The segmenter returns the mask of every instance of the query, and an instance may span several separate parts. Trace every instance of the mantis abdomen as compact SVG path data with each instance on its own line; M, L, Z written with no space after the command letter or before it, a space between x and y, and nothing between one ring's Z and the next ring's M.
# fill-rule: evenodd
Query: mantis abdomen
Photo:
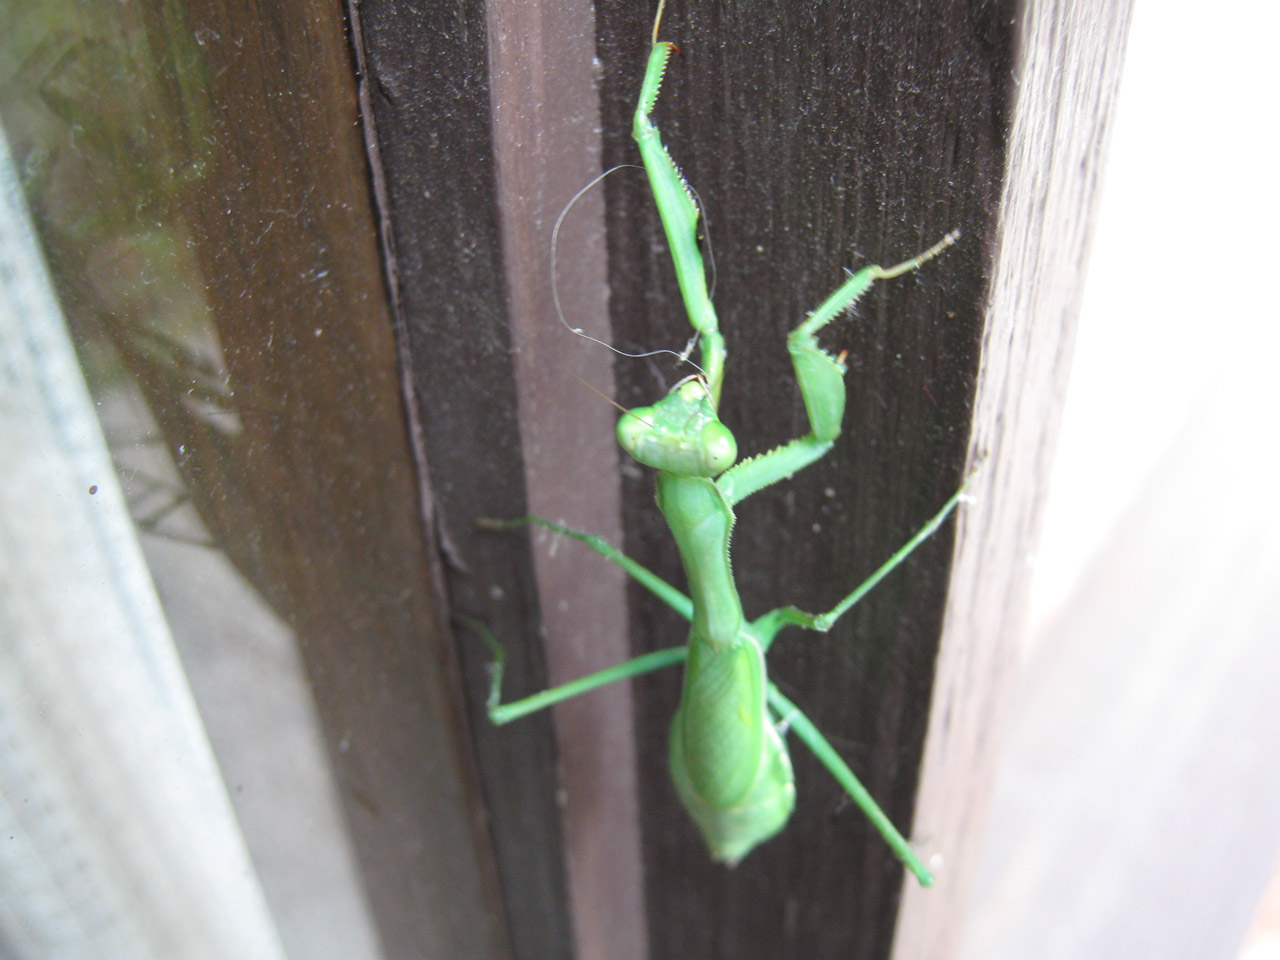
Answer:
M761 649L749 635L727 648L716 650L696 636L696 630L691 632L682 701L673 720L669 751L670 767L678 795L700 830L714 858L733 865L757 845L781 830L789 818L795 803L794 776L786 747L767 715L765 666Z

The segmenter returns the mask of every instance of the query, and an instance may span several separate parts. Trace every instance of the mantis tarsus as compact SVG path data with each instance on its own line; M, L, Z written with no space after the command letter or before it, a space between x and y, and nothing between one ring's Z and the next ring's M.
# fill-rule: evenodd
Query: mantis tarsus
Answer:
M764 655L783 626L825 631L939 527L962 499L963 487L897 553L832 609L817 616L787 605L747 622L733 579L728 548L736 503L816 461L832 447L841 429L845 405L844 364L817 345L817 331L846 311L873 283L912 271L953 243L959 234L953 231L928 250L893 267L866 266L851 276L788 336L788 347L810 424L810 433L761 455L737 463L737 440L716 414L726 365L725 345L708 292L698 235L699 208L662 142L651 116L673 45L656 40L662 8L632 125L670 249L686 313L701 343L701 369L652 406L626 411L617 427L618 442L635 460L657 470L657 500L677 544L690 588L688 597L599 538L535 516L485 523L492 528L538 525L578 540L623 569L692 624L687 645L655 652L515 702L501 704L503 648L480 626L495 655L488 709L492 721L502 724L603 685L684 662L684 688L669 739L670 770L678 793L715 857L731 865L782 829L793 811L795 791L784 731L794 731L847 791L922 885L932 885L932 874L821 733L767 677Z

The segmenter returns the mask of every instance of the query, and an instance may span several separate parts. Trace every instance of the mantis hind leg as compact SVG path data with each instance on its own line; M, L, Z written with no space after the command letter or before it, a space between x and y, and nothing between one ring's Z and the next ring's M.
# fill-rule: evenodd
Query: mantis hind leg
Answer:
M816 726L770 682L767 688L767 700L778 718L779 728L793 730L862 810L893 850L895 854L912 872L923 886L933 886L932 875L862 784ZM935 515L865 581L826 614L813 615L789 606L768 612L751 624L751 631L766 650L783 626L792 625L825 632L843 614L871 590L941 526L964 497L966 488L976 474L977 470L970 473L960 488Z
M770 682L767 695L770 705L780 718L809 748L854 801L889 845L897 857L916 877L922 886L929 887L935 882L933 876L903 836L825 737L802 712Z

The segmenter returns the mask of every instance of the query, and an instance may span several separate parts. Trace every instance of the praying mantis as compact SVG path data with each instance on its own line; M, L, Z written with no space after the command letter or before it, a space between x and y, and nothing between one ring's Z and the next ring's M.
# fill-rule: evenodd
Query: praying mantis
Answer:
M537 526L577 540L621 568L690 624L687 645L664 649L511 703L501 703L504 648L482 625L471 621L495 655L486 705L491 721L501 725L612 682L684 664L683 691L668 741L669 767L677 793L715 859L732 866L785 827L795 805L794 777L784 734L794 732L860 807L896 855L924 887L934 884L932 873L815 725L768 678L764 656L784 626L825 632L944 523L964 497L965 483L935 515L870 577L827 612L814 615L786 605L747 621L734 581L728 547L737 503L817 461L832 448L841 430L845 404L844 355L835 358L818 345L817 332L847 311L876 282L912 272L955 242L959 232L950 232L932 247L892 267L867 266L853 274L790 333L786 341L807 414L809 433L770 451L738 462L736 439L717 411L726 369L726 346L710 296L700 245L698 203L663 144L652 115L674 45L657 39L663 9L660 3L653 31L653 41L632 126L670 250L684 307L701 346L699 370L652 405L625 411L617 426L618 443L636 462L656 470L657 502L675 540L688 583L687 595L598 537L537 516L482 522L491 530Z

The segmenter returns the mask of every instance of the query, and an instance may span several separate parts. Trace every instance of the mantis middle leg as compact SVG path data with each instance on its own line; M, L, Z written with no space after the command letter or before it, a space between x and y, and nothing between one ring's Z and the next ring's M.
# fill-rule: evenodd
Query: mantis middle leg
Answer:
M483 623L468 617L462 620L483 638L494 655L487 709L491 721L499 726L610 683L646 674L683 662L687 657L687 647L682 646L653 652L509 703L500 702L505 656L504 648ZM480 525L490 529L510 529L530 525L539 526L577 540L618 566L688 621L692 619L693 605L689 597L620 551L602 537L572 528L532 515L508 520L483 520Z
M873 573L830 610L821 614L811 614L792 606L777 608L756 619L751 626L767 651L779 630L788 625L826 633L839 618L857 603L910 555L922 543L935 533L964 498L966 489L976 474L974 469L939 511Z

